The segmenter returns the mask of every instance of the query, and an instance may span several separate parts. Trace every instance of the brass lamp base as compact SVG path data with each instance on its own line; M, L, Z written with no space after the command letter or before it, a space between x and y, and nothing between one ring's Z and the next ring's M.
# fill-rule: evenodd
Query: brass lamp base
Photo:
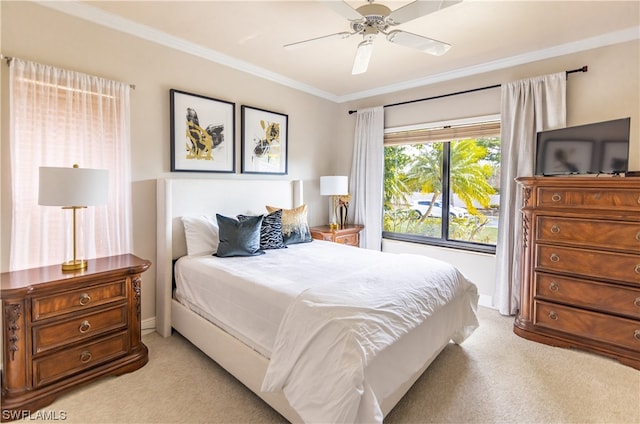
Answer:
M338 230L339 228L339 224L335 223L330 223L329 226L331 230Z
M62 270L65 271L72 271L79 270L87 268L87 260L75 259L77 260L68 261L63 263L62 266Z

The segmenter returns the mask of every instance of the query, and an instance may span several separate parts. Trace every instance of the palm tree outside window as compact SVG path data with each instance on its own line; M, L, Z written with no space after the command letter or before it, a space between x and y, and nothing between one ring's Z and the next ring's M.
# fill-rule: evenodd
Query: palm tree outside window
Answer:
M383 238L493 253L497 240L499 200L500 148L500 116L490 116L461 121L385 130L384 216Z

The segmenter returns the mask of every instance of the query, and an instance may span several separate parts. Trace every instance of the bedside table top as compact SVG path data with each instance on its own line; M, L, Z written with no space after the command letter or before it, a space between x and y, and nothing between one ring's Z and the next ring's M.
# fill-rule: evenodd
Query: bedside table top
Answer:
M3 272L0 276L0 291L4 295L14 294L16 291L33 290L41 283L54 284L66 284L70 281L79 282L86 280L90 280L117 272L121 273L126 269L126 273L131 274L141 273L147 270L151 266L151 262L147 260L141 259L131 254L124 254L115 256L92 259L88 261L88 267L82 270L68 271L61 271L61 265L54 265L37 268L21 270L10 272Z
M338 229L333 229L328 225L310 227L310 231L323 232L321 233L340 232L357 232L361 231L364 227L363 225L355 224L347 224L344 228Z

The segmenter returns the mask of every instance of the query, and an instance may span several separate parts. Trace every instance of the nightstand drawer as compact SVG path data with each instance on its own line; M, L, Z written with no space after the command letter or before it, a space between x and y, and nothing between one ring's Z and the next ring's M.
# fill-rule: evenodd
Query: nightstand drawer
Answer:
M619 253L545 245L536 245L535 266L536 270L544 270L554 272L568 273L598 279L612 280L640 284L640 255L635 255Z
M36 326L33 329L33 353L36 354L43 352L100 334L120 328L125 328L127 325L127 304L123 304L122 306L100 311L95 313L80 315L76 318L51 324Z
M104 304L126 300L126 280L122 279L104 284L48 296L38 297L34 298L32 302L32 311L33 321L36 321Z
M349 234L345 235L335 236L335 242L337 243L349 245L354 246L359 246L359 234Z
M560 277L548 274L536 272L534 276L535 281L534 292L535 299L542 299L593 309L618 315L624 315L636 319L640 319L640 289L635 289L618 285L614 285L566 277Z
M575 336L612 344L640 352L640 321L616 317L601 313L586 311L571 307L536 301L534 305L535 314L534 321L535 325L555 330L569 333Z
M124 331L115 335L90 343L56 353L33 361L33 382L35 387L39 387L70 376L77 373L114 359L127 353L129 349L128 336L128 332Z

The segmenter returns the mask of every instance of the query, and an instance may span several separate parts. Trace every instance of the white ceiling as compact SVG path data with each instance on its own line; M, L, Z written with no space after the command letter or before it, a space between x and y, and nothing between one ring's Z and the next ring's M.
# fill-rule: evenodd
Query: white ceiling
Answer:
M450 43L454 46L444 55L437 57L387 42L382 34L377 36L368 72L360 75L351 75L352 60L360 37L328 40L295 50L286 50L281 46L297 41L349 30L349 22L320 1L104 1L38 2L44 5L175 48L339 102L350 100L475 74L592 48L640 38L640 1L495 1L469 0L401 25L400 29ZM411 1L379 0L393 10ZM367 2L348 0L348 4L355 8Z

